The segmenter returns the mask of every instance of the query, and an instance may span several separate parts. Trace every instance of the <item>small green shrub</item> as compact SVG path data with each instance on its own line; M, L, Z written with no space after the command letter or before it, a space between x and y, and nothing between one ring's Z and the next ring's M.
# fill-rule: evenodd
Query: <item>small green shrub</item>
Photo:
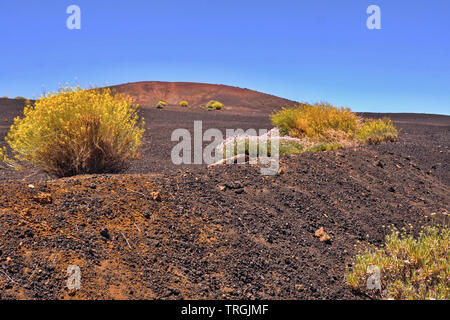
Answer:
M117 172L125 169L129 161L138 157L138 150L141 144L144 130L144 121L137 116L137 106L132 106L132 99L118 94L113 94L110 89L104 89L84 90L78 87L62 89L58 92L44 96L33 105L29 104L25 107L23 118L15 118L6 139L15 160L5 158L6 150L2 151L3 160L10 164L13 160L18 165L22 163L36 165L48 172L57 176L66 176L87 173Z
M442 299L446 300L450 299L450 229L446 226L439 226L424 228L417 239L405 232L401 233L395 230L387 236L384 248L367 248L366 251L356 256L351 270L347 269L346 279L349 286L356 290L365 291L368 276L367 269L371 266L376 266L380 269L381 277L382 297L401 300L408 299Z
M27 99L21 96L17 96L17 97L14 98L16 99L21 100L25 100Z
M234 155L244 154L254 158L258 156L271 156L271 145L269 140L263 143L256 142L256 148L252 149L250 147L250 143L248 139L243 142L244 147L243 152L239 152L238 147L239 142L237 141L228 143L223 150L223 157L226 158L230 156L236 156ZM228 152L232 152L229 155Z
M168 105L165 101L159 101L156 106L157 109L161 109Z
M356 137L364 144L378 144L382 142L394 142L397 140L398 132L389 118L383 118L385 119L373 120L366 120L356 133Z
M280 155L285 155L296 154L300 153L304 151L304 147L301 143L297 142L289 141L281 141L279 147L279 151Z
M184 100L183 100L179 102L179 105L183 107L188 107L188 102Z
M252 158L259 156L271 156L272 153L273 141L277 141L280 155L294 154L302 152L304 148L301 140L295 138L274 136L275 128L260 136L242 135L238 135L228 138L219 145L216 150L220 153L223 153L223 157L226 158L242 154L248 155Z
M211 100L211 102L210 100L206 106L208 109L215 110L220 110L224 108L224 105L221 103L217 101Z

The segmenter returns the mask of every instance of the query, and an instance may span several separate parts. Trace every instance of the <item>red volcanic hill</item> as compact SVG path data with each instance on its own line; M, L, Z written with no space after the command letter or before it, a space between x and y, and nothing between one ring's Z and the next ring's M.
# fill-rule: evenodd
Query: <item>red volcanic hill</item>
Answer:
M296 102L290 100L267 94L247 89L224 85L184 82L169 82L149 81L145 82L128 83L120 85L110 86L118 92L130 95L134 102L144 107L154 107L161 100L166 102L170 105L178 105L181 100L187 100L190 106L196 106L205 105L211 100L221 101L227 107L235 107L249 109L269 110L274 108L293 105Z

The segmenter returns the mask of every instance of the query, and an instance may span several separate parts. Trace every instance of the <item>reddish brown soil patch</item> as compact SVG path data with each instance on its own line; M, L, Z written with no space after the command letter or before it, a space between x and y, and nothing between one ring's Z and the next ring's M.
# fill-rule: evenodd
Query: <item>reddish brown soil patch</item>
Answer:
M386 231L382 226L394 225L398 227L413 225L416 229L431 222L429 214L449 208L448 187L404 159L378 155L375 150L348 150L323 154L310 154L286 158L281 162L285 173L272 177L261 176L257 168L249 165L217 167L203 171L187 170L169 175L107 175L85 176L34 184L34 189L22 182L10 182L0 188L1 274L0 278L1 298L92 299L103 298L126 299L181 298L288 298L360 298L345 285L344 272L359 240L381 245ZM70 292L65 288L68 265L79 265L82 271L82 291ZM314 234L322 226L331 237L331 241L321 242ZM39 203L34 200L40 193L51 194L51 203ZM154 201L151 192L160 192L162 201ZM402 170L395 165L402 162Z
M153 220L157 220L160 212L165 215L169 214L160 203L152 200L148 193L158 191L148 179L131 176L89 176L58 180L52 183L38 184L31 186L21 183L13 183L1 187L0 222L2 233L1 267L4 274L0 277L1 297L34 298L70 298L69 294L74 294L65 289L66 272L69 265L78 265L82 271L82 282L83 290L76 292L75 298L113 298L118 299L130 296L153 298L152 290L146 287L146 278L158 268L158 248L150 245L146 236L150 232L153 236ZM51 201L35 201L42 198L41 194L51 197ZM142 265L147 265L153 271L147 270L144 276ZM134 259L143 259L138 264ZM4 276L11 273L10 278Z

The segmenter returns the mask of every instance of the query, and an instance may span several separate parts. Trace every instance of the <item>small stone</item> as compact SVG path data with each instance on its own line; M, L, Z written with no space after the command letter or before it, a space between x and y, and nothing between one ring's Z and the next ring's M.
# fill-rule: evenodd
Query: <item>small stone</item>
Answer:
M103 229L101 232L100 230L100 235L106 239L108 239L109 241L110 237L109 232L107 228Z
M323 227L321 227L315 231L315 236L318 237L321 242L327 242L331 240L331 238L325 231Z
M221 185L218 187L220 191L225 191L226 190L226 186Z
M282 168L281 167L278 171L279 176L280 175L284 173L284 169Z
M151 192L151 196L154 201L161 201L161 197L159 192Z
M149 211L144 211L143 214L145 218L149 219L150 217L151 216Z
M29 183L28 188L30 188L34 189L36 187L32 184L30 184Z

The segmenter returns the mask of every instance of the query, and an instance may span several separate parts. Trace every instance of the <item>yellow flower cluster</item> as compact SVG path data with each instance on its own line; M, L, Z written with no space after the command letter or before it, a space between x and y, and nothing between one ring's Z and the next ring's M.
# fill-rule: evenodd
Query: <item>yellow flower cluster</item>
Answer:
M356 136L360 141L366 144L376 144L381 142L388 141L392 142L396 141L398 136L398 132L389 118L383 118L385 119L371 120L366 120L359 130L357 131Z
M224 105L220 102L212 100L210 101L209 101L206 107L209 109L214 110L220 110L224 108Z

